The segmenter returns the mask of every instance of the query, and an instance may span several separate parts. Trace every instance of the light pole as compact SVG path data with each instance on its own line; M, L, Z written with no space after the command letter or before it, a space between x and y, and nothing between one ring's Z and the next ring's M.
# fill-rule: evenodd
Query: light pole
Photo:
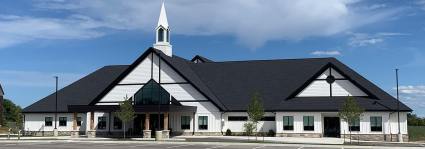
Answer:
M58 113L57 109L57 105L58 101L57 103L58 97L58 76L54 76L55 80L56 87L55 92L55 126L53 134L54 132L54 136L58 136L57 123L57 111Z
M399 106L400 102L399 97L399 85L398 74L398 70L400 69L395 69L396 73L396 80L397 96L397 110L398 126L398 142L403 142L402 133L401 135L400 126L400 111Z

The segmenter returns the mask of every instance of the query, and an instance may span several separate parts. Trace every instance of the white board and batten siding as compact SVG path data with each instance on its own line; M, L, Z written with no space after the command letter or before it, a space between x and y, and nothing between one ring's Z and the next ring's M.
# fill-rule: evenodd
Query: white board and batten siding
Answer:
M276 115L276 133L322 133L322 120L321 113L319 112L277 112ZM309 130L307 131L304 130L303 117L306 116L313 116L314 118L314 130L312 131ZM293 124L294 129L292 130L283 130L283 117L286 116L293 116Z
M321 97L330 96L330 84L325 80L329 75L329 69L328 69L323 73L315 80L311 83L296 96L298 97ZM332 75L337 79L332 85L332 96L367 96L367 94L363 92L363 91L348 80L337 80L340 79L346 79L334 69L332 69ZM318 79L322 79L323 80L318 80Z
M53 131L53 130L55 126L55 114L53 113L25 113L24 127L25 131ZM58 131L72 131L73 129L73 113L58 113L57 115L57 119L56 123ZM86 119L86 114L79 113L76 117L81 117L82 121L82 125L79 127L77 127L77 130L84 131L86 130L86 125L85 125L87 118ZM59 126L59 117L65 117L67 118L67 122L66 126ZM52 117L52 126L45 126L45 118L48 117Z
M398 132L398 125L397 112L366 112L361 116L360 125L360 131L352 131L352 134L397 134ZM382 131L371 131L370 118L373 116L378 116L382 117ZM407 113L405 112L400 112L400 130L402 134L407 134ZM349 133L348 127L348 123L344 121L341 120L341 134L345 133Z

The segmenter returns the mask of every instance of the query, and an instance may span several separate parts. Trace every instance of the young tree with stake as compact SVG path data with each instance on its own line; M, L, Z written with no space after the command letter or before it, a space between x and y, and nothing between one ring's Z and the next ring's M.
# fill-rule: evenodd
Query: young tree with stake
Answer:
M120 109L119 111L114 113L123 123L123 127L124 139L126 138L126 129L125 127L128 122L133 120L135 117L135 112L133 107L132 102L131 100L128 100L128 97L124 97L124 101L121 103L120 104Z

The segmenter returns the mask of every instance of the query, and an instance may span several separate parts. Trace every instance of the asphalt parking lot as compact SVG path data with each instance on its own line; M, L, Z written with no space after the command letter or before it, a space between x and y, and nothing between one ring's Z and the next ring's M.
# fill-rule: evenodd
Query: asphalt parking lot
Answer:
M170 143L110 143L92 143L70 142L43 142L39 143L37 142L33 143L25 142L18 143L0 143L0 149L59 149L57 148L64 149L129 149L133 148L150 149L261 149L302 149L308 149L312 147L295 146L273 146L254 144L243 145L231 144L210 144L206 143L204 144L200 144L176 143L178 144ZM314 147L312 148L327 149L330 147ZM334 148L340 148L339 146Z
M333 146L313 145L291 144L251 144L229 143L189 143L185 142L173 143L155 143L157 142L125 143L120 142L118 143L106 143L98 142L94 143L88 142L13 142L0 142L0 149L133 149L131 148L138 149L136 148L145 149L333 149L356 148L391 148L389 147L379 147L375 146L371 147L359 146L341 146L337 145Z

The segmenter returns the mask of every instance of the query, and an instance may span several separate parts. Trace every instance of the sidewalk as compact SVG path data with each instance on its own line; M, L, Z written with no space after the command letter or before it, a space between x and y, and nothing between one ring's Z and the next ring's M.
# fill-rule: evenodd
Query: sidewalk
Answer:
M308 138L286 137L258 137L256 142L276 143L295 144L315 144L336 145L340 145L344 144L344 140L339 138ZM179 136L175 138L185 138L187 142L188 141L195 142L253 142L255 141L255 137L251 137L243 136Z

